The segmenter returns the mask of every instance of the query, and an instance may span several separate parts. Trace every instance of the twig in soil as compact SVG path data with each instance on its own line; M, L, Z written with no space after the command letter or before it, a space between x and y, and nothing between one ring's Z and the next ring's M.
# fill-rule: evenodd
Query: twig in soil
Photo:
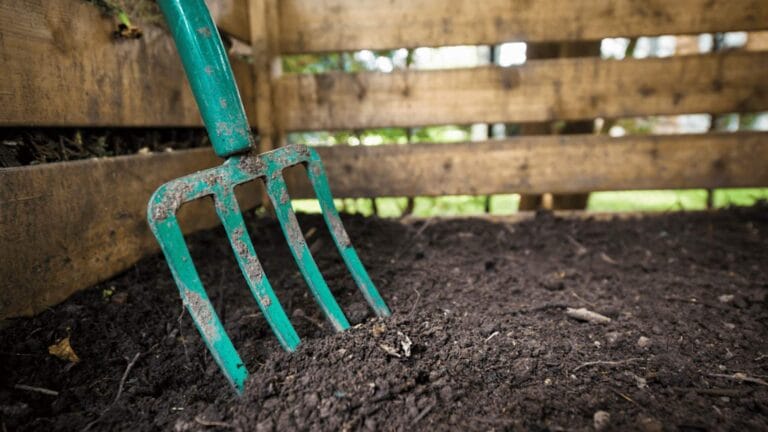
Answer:
M719 388L711 388L707 389L691 387L673 387L672 390L680 392L690 392L692 391L700 394L714 396L723 397L739 397L747 395L752 392L752 389Z
M708 374L709 376L734 380L742 382L747 382L761 385L768 386L768 382L759 378L752 377L747 375L743 373L734 373L733 375L723 374L713 373L715 374Z
M203 426L210 427L217 427L229 429L235 428L230 424L225 422L218 421L206 420L199 415L194 418L195 422Z
M405 252L410 249L415 244L417 240L422 234L432 223L434 219L428 219L416 232L413 237L409 241L402 245L393 258L392 262L398 261Z
M606 324L612 322L611 318L605 316L595 312L582 308L575 309L570 307L566 309L566 315L577 320L600 324Z
M14 385L15 389L33 392L39 393L51 396L58 396L59 392L45 388L25 385L23 384L18 384Z
M730 308L713 303L702 301L692 297L691 299L678 297L668 296L663 299L670 301L675 301L694 304L710 307L716 309L727 311L731 310Z
M552 309L566 309L568 306L562 303L547 303L545 304L528 308L523 308L509 312L512 314L523 314L537 312Z
M298 317L303 318L317 327L322 331L324 332L325 328L321 322L317 320L306 315L302 309L296 309L293 313L294 316Z
M112 404L114 405L118 400L122 394L126 380L131 370L137 361L141 354L140 352L135 354L135 355L132 359L128 364L121 379L116 396Z
M433 403L427 407L420 413L417 416L413 421L412 425L416 424L422 419L435 407L436 403Z
M411 309L411 310L408 315L410 316L411 315L414 313L417 306L421 297L421 295L419 291L414 287L413 286L413 291L415 292L417 296Z
M572 370L573 373L583 368L587 367L600 365L611 366L617 366L629 363L647 360L643 358L631 358L627 359L614 361L601 361L601 360L583 363Z
M141 354L140 351L131 359L126 368L124 372L120 381L117 393L114 399L110 405L105 409L102 412L96 419L89 423L83 428L83 432L88 431L92 427L101 421L109 410L116 404L122 394L128 376L131 370L137 361Z
M184 315L185 311L185 307L182 305L180 314L177 319L178 326L179 332L179 338L182 344L183 350L184 350L184 354L188 364L191 363L185 339L183 333L182 326L182 322Z
M587 253L588 253L588 249L585 247L574 238L570 235L566 234L566 237L572 245L576 248L575 252L577 256L581 256Z
M644 408L627 395L621 392L616 389L611 387L610 389L619 396L638 407L639 408L643 409Z
M600 254L600 258L605 262L612 265L616 265L620 264L620 262L615 260L608 255L604 252L601 252Z

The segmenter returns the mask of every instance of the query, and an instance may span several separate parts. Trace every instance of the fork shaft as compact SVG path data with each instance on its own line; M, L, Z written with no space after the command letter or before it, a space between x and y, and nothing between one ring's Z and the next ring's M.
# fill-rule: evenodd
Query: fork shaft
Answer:
M187 76L214 149L218 156L225 157L247 151L253 142L243 105L235 83L231 67L219 33L203 0L158 0L159 5L174 39Z

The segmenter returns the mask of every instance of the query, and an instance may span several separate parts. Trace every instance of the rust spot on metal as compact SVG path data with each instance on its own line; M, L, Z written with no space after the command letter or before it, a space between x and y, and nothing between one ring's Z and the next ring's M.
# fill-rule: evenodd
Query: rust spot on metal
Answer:
M295 215L293 212L289 212L288 217L287 226L286 226L289 244L296 253L297 259L301 260L303 255L304 249L306 247L302 232Z
M225 204L223 200L218 198L219 197L215 197L214 200L215 207L218 212L222 214L227 214L230 212L231 208Z
M228 122L217 122L215 126L215 131L216 135L221 136L230 136L234 133L236 128Z
M330 211L326 208L324 208L323 211L325 213L329 223L331 231L333 235L337 240L342 248L346 249L351 246L351 242L344 228L340 217L336 211Z
M299 146L296 148L296 152L300 155L305 157L309 157L310 156L309 149L303 146Z
M265 295L264 295L260 297L260 301L264 307L268 307L271 305L271 301L269 297Z
M186 288L185 293L185 304L195 317L198 325L205 338L212 343L213 342L219 339L219 334L216 330L214 324L212 308L209 302L204 299L201 295Z
M183 202L187 194L192 191L192 186L186 183L176 183L168 188L161 201L153 206L153 218L158 221L163 220L175 213Z
M322 172L321 167L317 164L313 164L310 169L314 177L318 178L321 176Z
M243 239L244 231L242 228L236 228L233 232L232 238L234 247L236 252L239 256L244 257L248 256L249 251L247 246Z
M259 175L264 171L265 167L263 161L256 156L250 155L242 158L238 163L238 168L247 173L253 175Z
M288 203L289 199L288 193L286 188L283 188L279 199L280 204L284 204Z
M205 27L201 27L197 29L197 33L198 33L204 37L206 37L206 38L211 36L211 32L209 28Z
M204 178L204 182L209 186L214 186L221 181L221 174L217 173L210 173Z
M249 255L247 259L246 271L249 277L256 283L261 283L264 274L263 270L255 256Z

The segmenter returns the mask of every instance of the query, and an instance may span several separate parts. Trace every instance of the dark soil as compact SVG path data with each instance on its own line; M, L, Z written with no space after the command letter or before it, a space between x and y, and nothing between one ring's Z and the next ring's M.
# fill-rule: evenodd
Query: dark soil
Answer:
M300 218L320 266L351 321L359 325L342 334L333 334L301 280L274 221L250 219L252 237L268 274L304 342L295 354L282 352L245 287L221 231L204 232L189 239L200 273L251 373L245 397L236 398L181 308L178 293L161 256L150 257L119 277L95 287L34 318L19 320L0 332L0 413L3 430L108 430L449 430L589 430L608 413L607 430L768 430L768 307L768 211L767 207L692 214L679 213L626 220L579 220L540 214L534 219L510 225L479 219L403 222L347 216L345 223L372 276L395 314L387 320L374 319L350 280L316 216ZM584 307L612 318L609 324L582 323L566 316L565 307ZM67 335L81 362L73 364L48 354L48 347ZM18 384L54 390L57 396L17 388Z
M93 158L135 154L143 151L156 152L211 146L204 128L127 128L123 129L107 128L84 128L80 129L62 128L0 128L0 168Z

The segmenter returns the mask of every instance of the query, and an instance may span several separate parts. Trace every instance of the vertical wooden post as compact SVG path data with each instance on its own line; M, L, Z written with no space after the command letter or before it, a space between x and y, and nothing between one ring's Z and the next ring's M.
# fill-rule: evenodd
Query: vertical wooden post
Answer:
M275 81L282 73L282 68L279 50L279 39L278 0L248 0L250 29L253 58L253 77L255 84L254 104L256 108L256 126L259 137L258 149L260 153L276 148L285 144L285 134L281 127L275 110L276 92Z
M557 43L527 43L527 59L539 59L565 57L591 57L600 55L600 41L587 41L583 42ZM551 204L545 205L544 195L522 195L519 206L519 210L535 210L542 207L551 207L555 209L586 209L589 194L556 194L551 196ZM589 120L566 122L559 133L569 134L594 133L594 120ZM550 122L525 124L521 126L521 134L544 134L557 133Z

